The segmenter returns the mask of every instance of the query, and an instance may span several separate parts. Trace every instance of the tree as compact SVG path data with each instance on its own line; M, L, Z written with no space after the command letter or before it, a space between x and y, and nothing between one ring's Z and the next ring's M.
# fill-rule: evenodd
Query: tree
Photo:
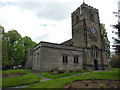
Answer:
M110 41L108 40L107 33L105 27L105 25L104 24L100 24L101 32L103 39L103 46L107 53L108 59L110 58Z
M2 36L2 68L5 69L9 69L15 67L13 66L17 66L21 64L23 67L25 63L26 62L28 50L33 48L36 43L32 41L30 37L26 36L22 38L22 36L15 30L10 30L12 31L8 31L7 33L4 32Z
M120 68L120 63L119 59L120 57L118 57L118 55L114 53L114 55L113 53L110 59L110 62L109 63L112 68Z
M4 31L4 27L0 26L0 27L2 31L2 68L10 68L8 67L12 64L11 63L8 59L7 46L7 40L6 39L7 35Z
M114 40L114 45L113 46L116 54L119 55L120 55L120 23L116 24L118 25L113 25L114 28L117 29L117 32L114 33L117 35L117 38L113 38Z
M22 38L22 45L24 46L24 50L25 56L24 54L23 61L21 63L22 66L24 66L27 59L27 55L29 50L33 49L36 44L36 42L32 41L30 37L26 36Z
M15 30L12 30L7 33L4 32L2 38L2 48L3 54L2 52L3 59L2 57L3 61L2 59L3 63L2 61L3 67L3 68L8 69L6 68L11 68L15 65L16 65L20 62L20 58L16 56L21 56L15 51L20 47L17 47L18 42L22 39L21 35ZM19 53L21 51L20 49Z
M114 28L118 30L114 33L118 36L115 38L114 36L113 40L114 38L114 45L113 45L115 52L112 56L110 62L111 67L113 67L120 68L120 59L119 61L120 57L120 23L116 24L118 25L113 25Z
M2 67L2 36L4 29L1 25L0 27L0 70Z

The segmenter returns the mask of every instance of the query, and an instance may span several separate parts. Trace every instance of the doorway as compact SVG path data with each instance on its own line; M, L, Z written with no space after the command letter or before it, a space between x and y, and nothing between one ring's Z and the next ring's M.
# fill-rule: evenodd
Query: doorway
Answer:
M97 70L98 70L98 62L96 58L94 61L94 69Z

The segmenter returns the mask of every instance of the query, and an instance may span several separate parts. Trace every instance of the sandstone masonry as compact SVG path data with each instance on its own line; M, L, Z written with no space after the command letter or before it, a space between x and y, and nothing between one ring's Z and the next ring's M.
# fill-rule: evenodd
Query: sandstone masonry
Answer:
M100 27L100 23L98 9L92 7L87 5L87 4L84 3L79 7L71 14L72 22L72 39L71 39L60 44L51 43L42 41L35 46L34 50L29 51L27 61L25 67L26 68L30 68L34 70L41 71L49 71L53 69L65 70L78 69L84 70L82 69L89 70L96 70L107 69L108 67L107 55L103 45L103 39L101 33Z

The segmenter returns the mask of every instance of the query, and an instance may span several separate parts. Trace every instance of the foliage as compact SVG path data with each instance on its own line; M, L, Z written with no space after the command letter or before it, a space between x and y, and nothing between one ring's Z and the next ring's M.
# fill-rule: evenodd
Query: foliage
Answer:
M67 76L74 75L79 73L92 72L87 70L85 71L74 72L68 73L56 74L52 74L47 72L41 73L39 74L41 75L48 78L54 79Z
M21 36L16 30L12 30L12 31L7 32L9 33L4 33L2 37L2 45L3 43L2 47L3 51L2 49L3 53L2 54L3 58L2 59L3 63L2 61L3 68L11 68L15 63L15 66L17 62L18 64L20 60L21 59L16 57L21 55L18 54L16 53L22 51L20 49L22 48L18 47L17 46L18 42L20 41L22 37ZM16 51L18 49L21 51ZM22 54L21 52L20 54Z
M117 54L113 54L111 58L110 59L109 63L112 68L119 68L120 66L120 60L118 59L120 59Z
M114 43L113 48L114 46L115 53L116 54L112 55L111 59L110 64L112 67L116 67L120 68L120 23L117 24L112 26L116 29L118 30L114 33L118 36L115 38L114 36L113 40L114 38Z
M114 39L114 43L113 47L115 47L114 50L115 48L115 53L119 55L120 58L120 23L116 24L118 25L113 25L114 28L118 30L117 31L115 34L119 37L115 38Z
M61 88L65 86L67 84L69 84L77 80L83 80L92 79L92 77L96 77L96 79L105 79L106 81L106 79L110 80L108 79L113 80L118 80L119 79L120 81L120 76L119 78L118 73L120 69L119 69L117 70L104 71L100 71L92 72L84 74L84 76L72 76L61 78L50 80L45 82L41 82L33 85L31 85L27 87L28 89L31 88Z
M108 58L110 58L110 41L108 40L107 33L105 27L105 25L104 24L100 24L101 31L103 40L103 45L104 49L108 52L107 53Z
M26 36L22 38L22 36L15 30L10 30L12 31L5 32L3 33L2 38L2 69L12 69L13 67L21 64L23 67L27 59L27 56L28 50L32 49L36 44L36 43L32 41L30 37Z
M7 77L2 79L2 87L5 88L3 87L8 87L21 86L34 83L37 82L41 81L40 80L40 77L36 76L34 73L32 73L27 70L7 70L2 72L4 73L2 74L8 74L21 73L26 73L26 74L21 76Z
M2 37L3 27L0 26L0 71L2 67Z
M105 85L100 83L99 86L99 88L105 88Z
M29 50L35 48L33 47L37 44L36 43L32 41L30 37L26 36L22 38L22 43L24 47L24 51L25 55L23 57L23 61L20 63L24 66L27 59L27 55Z

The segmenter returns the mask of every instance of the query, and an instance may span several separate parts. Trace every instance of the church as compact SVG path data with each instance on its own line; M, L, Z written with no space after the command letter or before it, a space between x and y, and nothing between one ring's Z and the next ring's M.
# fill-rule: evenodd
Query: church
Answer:
M43 72L45 71L49 71L54 69L65 70L79 69L80 70L103 70L108 68L108 61L107 57L106 52L104 49L103 42L103 38L101 34L100 25L99 14L98 9L92 7L84 3L79 7L71 14L72 30L72 39L70 39L60 44L52 43L48 42L44 42L42 41L35 46L34 49L35 50L31 50L28 52L28 56L25 67L26 68L34 70Z

